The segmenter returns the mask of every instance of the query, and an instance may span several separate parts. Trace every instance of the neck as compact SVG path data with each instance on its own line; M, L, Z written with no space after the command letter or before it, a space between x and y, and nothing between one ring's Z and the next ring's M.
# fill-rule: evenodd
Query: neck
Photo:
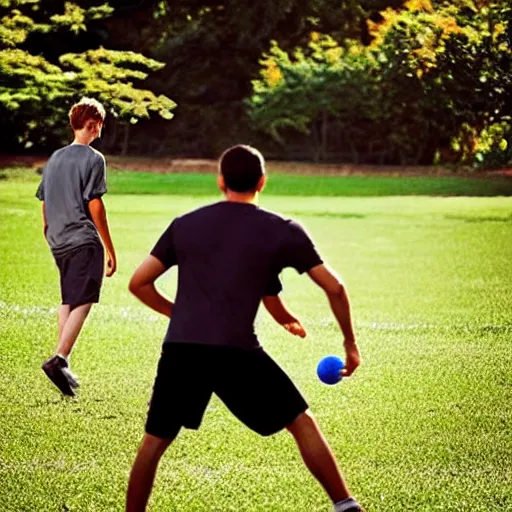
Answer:
M229 202L244 203L258 205L259 192L241 193L232 191L228 189L225 193L226 200Z
M94 141L95 137L92 137L90 133L89 133L79 130L80 131L76 131L74 135L74 139L73 143L77 144L88 145L92 142Z

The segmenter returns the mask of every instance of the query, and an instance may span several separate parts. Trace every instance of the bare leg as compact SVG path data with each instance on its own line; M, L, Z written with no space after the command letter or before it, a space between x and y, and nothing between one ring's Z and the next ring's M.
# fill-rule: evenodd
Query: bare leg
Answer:
M68 358L68 357L79 334L86 318L92 306L92 303L81 305L70 311L66 319L61 323L61 318L64 319L65 315L65 310L61 313L59 310L59 340L56 353Z
M324 488L334 504L351 496L326 440L322 434L312 414L308 410L296 418L287 428L294 438L297 444L305 464L309 470Z
M161 457L173 439L164 439L156 437L146 433L140 447L130 475L128 490L127 495L126 512L144 512L151 492L157 467Z
M61 338L64 326L69 316L70 312L70 306L67 304L62 304L59 309L58 312L58 340L62 339Z

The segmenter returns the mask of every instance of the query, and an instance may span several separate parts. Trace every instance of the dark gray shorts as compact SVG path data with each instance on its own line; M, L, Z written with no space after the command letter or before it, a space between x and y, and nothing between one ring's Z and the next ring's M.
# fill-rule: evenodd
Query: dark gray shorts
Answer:
M67 254L60 256L55 256L55 260L60 273L60 280L62 303L70 306L71 310L81 305L91 303L97 303L99 300L104 270L104 250L102 245L96 244L91 244L80 247Z
M162 438L174 438L181 428L198 429L212 393L216 394L239 420L252 430L264 436L274 434L289 425L309 407L301 394L283 370L262 348L250 349L182 343L165 343L159 364L146 424L146 433Z

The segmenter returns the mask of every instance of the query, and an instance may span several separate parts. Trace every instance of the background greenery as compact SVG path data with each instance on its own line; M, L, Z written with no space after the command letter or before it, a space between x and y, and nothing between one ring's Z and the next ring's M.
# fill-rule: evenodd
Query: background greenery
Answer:
M1 0L0 5L0 125L3 134L0 150L46 152L68 140L66 111L75 99L86 93L104 102L111 111L101 148L110 153L215 157L226 147L238 142L252 143L274 158L404 165L446 163L490 167L503 166L511 161L512 57L512 8L508 0L325 0L209 1L116 0L106 3L101 0Z
M308 399L345 472L352 490L370 512L434 511L475 512L512 510L512 439L509 428L512 420L512 353L509 346L512 333L512 245L512 203L509 197L459 197L407 196L369 197L281 196L277 176L261 199L262 206L304 221L325 258L343 275L351 294L363 364L354 376L333 387L322 385L315 376L316 363L324 355L341 352L341 339L324 296L308 279L287 271L283 276L285 300L302 319L309 333L305 340L292 338L261 311L256 325L263 344L293 378ZM39 206L33 196L40 177L33 173L7 172L0 182L0 440L0 503L3 511L122 511L129 470L141 435L165 324L127 293L128 278L174 216L217 199L214 176L210 176L210 195L193 196L191 190L206 191L205 177L197 176L176 194L129 195L130 181L144 184L148 193L170 185L161 176L132 174L111 175L111 192L105 198L119 259L119 272L105 283L101 303L94 308L71 360L83 383L78 400L63 400L41 372L40 364L54 349L56 334L56 308L59 302L58 279L53 260L42 236ZM163 459L149 510L327 512L331 509L323 493L304 467L290 437L285 432L264 440L241 426L217 399L212 400L199 433L184 432ZM176 273L171 271L159 283L172 296L176 283ZM316 178L305 176L297 187L306 192L314 189ZM343 191L344 177L330 182L329 190ZM370 178L359 190L376 189Z

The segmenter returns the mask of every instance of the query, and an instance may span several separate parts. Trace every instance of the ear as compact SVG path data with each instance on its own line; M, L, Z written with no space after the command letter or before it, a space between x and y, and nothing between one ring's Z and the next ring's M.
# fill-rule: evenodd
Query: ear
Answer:
M103 128L103 124L104 124L101 120L93 119L92 119L89 121L91 129L95 129L100 130Z
M219 189L225 194L227 191L227 189L224 178L222 175L223 174L218 173L217 178L217 184Z
M264 188L266 184L266 176L267 175L263 174L258 182L256 189L256 192L261 192Z

